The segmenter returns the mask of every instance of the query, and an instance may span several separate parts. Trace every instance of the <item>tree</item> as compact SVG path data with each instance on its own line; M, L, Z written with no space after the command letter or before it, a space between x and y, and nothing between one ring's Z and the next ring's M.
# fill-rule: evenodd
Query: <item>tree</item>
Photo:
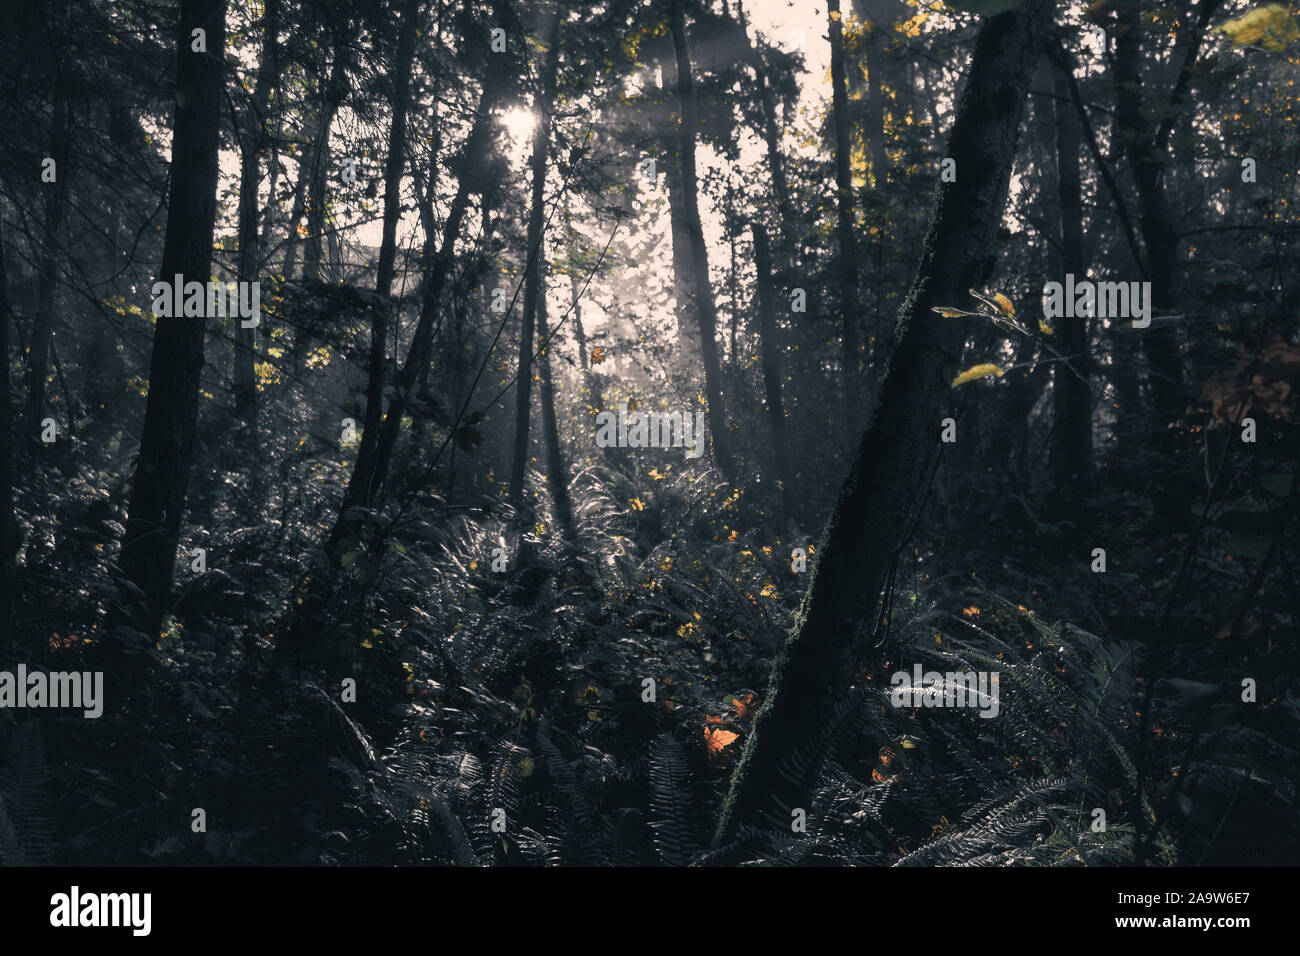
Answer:
M516 384L516 419L510 487L510 503L517 509L522 508L528 458L533 370L534 335L539 297L545 293L541 286L545 219L545 192L552 106L555 95L558 64L561 11L553 4L548 4L542 16L541 30L545 52L541 72L541 87L537 99L531 162L532 190L527 235L523 313Z
M805 598L787 642L775 662L767 695L756 717L714 837L715 849L722 850L749 828L789 830L791 809L805 807L836 719L852 707L852 683L865 632L880 613L878 605L924 489L917 476L928 475L938 443L940 408L966 335L965 328L930 311L963 299L968 289L983 286L992 270L991 247L1008 189L1026 91L1052 18L1050 0L1029 0L1017 10L987 19L980 29L946 153L958 169L957 182L939 183L929 236L908 297L899 314L897 344L872 418L827 526Z
M237 278L241 283L256 281L261 263L258 223L258 199L261 157L269 143L267 124L271 91L276 78L276 37L280 12L278 0L267 0L263 13L262 45L251 104L240 116L238 132L241 160L239 193ZM255 341L256 327L246 327L241 320L235 327L235 384L234 389L236 412L247 430L245 451L255 447L256 419Z
M708 405L707 411L715 458L719 468L728 481L734 481L734 477L722 390L722 379L716 339L716 313L709 276L707 253L699 213L695 150L699 120L685 27L684 0L673 0L671 12L671 30L677 70L677 90L680 110L679 159L682 181L685 221L689 236L692 258L694 308L699 326Z
M1055 419L1050 461L1062 510L1079 523L1086 518L1084 503L1091 457L1091 404L1088 318L1078 317L1064 322L1061 331L1062 345L1067 361L1055 365L1054 407ZM1074 274L1081 279L1086 273L1083 246L1083 217L1079 161L1080 137L1077 118L1068 99L1068 85L1064 76L1057 72L1054 81L1054 103L1058 196L1060 207L1061 244L1060 271Z
M7 650L13 651L14 632L13 621L15 596L17 592L17 571L15 563L17 536L13 500L13 471L14 447L10 408L10 382L9 333L12 311L9 301L6 262L3 235L0 235L0 358L3 362L3 375L0 379L0 632L6 636Z
M182 316L158 317L150 363L149 392L120 560L124 575L143 592L146 608L144 622L150 634L156 634L165 613L181 522L184 514L197 424L200 374L203 363L204 318ZM216 207L220 113L223 97L226 0L182 0L178 22L178 82L173 124L172 167L165 240L160 279L167 282L209 281Z
M782 397L779 347L776 336L775 290L772 281L772 265L767 237L760 224L755 222L752 227L755 252L756 280L758 303L760 346L764 388L778 483L785 512L789 516L797 515L797 501L786 432L785 410Z
M828 0L829 31L831 52L832 108L835 149L835 172L836 188L842 359L842 380L845 427L849 445L858 434L860 418L857 408L857 375L860 347L858 343L859 324L856 257L854 231L855 205L852 185L846 83L842 34L842 16L838 0Z
M390 296L395 275L397 227L401 212L401 185L406 156L407 120L410 98L410 77L418 28L419 0L406 0L398 27L398 44L392 74L391 115L384 180L382 235L376 275L376 293L385 300ZM382 417L388 350L387 328L391 318L391 309L382 301L371 306L371 333L365 415L358 459L372 459L378 441ZM368 504L373 500L373 473L354 472L356 479L364 484L350 492L357 502Z
M55 85L50 150L50 156L55 162L55 182L44 185L44 214L41 241L38 299L29 352L29 373L28 392L24 417L26 432L34 435L38 429L45 398L46 381L48 377L53 328L54 301L58 283L57 269L59 246L66 201L66 186L70 170L72 113L69 107L67 85L61 80Z

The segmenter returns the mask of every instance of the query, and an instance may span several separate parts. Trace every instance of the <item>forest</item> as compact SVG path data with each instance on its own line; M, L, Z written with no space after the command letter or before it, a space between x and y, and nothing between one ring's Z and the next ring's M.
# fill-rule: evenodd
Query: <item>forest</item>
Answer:
M1300 479L1300 3L1192 0L35 0L6 6L0 51L0 866L877 867L1250 867L1300 864Z

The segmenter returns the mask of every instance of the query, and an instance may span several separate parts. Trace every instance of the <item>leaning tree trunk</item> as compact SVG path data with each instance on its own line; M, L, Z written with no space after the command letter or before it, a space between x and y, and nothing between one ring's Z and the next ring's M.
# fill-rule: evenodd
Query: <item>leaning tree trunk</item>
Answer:
M542 69L542 85L537 102L537 123L533 137L531 163L531 203L527 234L523 312L516 389L516 416L509 498L510 503L517 511L523 504L529 446L533 368L534 334L539 296L542 292L542 249L545 220L545 188L552 102L555 94L558 59L560 11L553 5L543 16L542 30L546 52Z
M123 572L146 596L145 624L150 634L156 634L164 614L173 571L180 526L185 508L197 423L205 321L202 317L157 317L151 360L149 392L120 560ZM207 283L209 279L217 201L219 131L225 64L225 0L181 0L178 30L178 92L174 118L171 182L160 280ZM206 31L206 52L193 52L191 34L196 28Z
M500 72L487 75L460 165L460 179L442 228L440 249L432 257L423 286L421 310L406 358L397 376L396 386L381 423L373 453L356 458L349 484L324 548L328 565L298 585L278 641L278 652L290 659L301 656L320 635L332 587L331 576L342 568L342 556L363 537L368 499L377 508L382 502L403 417L408 409L421 369L430 362L437 318L455 259L455 247L469 209L472 191L491 186L482 173L492 136L493 112L502 97L510 76ZM431 249L435 240L430 235L425 245Z
M679 132L679 161L681 171L686 224L689 232L692 257L694 305L699 325L702 361L704 365L709 424L712 434L714 455L720 471L729 482L734 479L721 382L721 373L716 338L716 313L709 276L708 264L698 205L698 185L695 160L696 138L699 125L698 111L687 44L683 0L674 0L671 13L671 29L677 69L677 88L681 120Z
M899 313L897 343L874 414L824 535L808 591L790 637L775 664L771 683L750 735L714 837L714 846L726 857L736 836L753 828L790 833L792 809L808 808L827 740L850 698L862 634L874 618L894 560L904 545L911 514L918 505L918 476L926 473L938 448L941 413L969 329L959 321L935 315L931 307L965 303L968 289L983 287L994 265L995 232L1002 216L1026 92L1051 22L1052 0L1028 0L1018 10L987 19L979 33L946 155L957 162L957 181L938 185L933 221L909 295Z

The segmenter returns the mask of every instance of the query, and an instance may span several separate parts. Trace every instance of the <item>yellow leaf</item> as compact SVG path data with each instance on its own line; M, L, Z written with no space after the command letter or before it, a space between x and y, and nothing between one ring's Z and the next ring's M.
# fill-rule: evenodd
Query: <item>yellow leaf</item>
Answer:
M950 385L955 387L986 376L994 376L1001 377L1005 371L995 364L985 363L974 366L959 374Z
M969 314L958 309L947 307L935 307L931 310L945 317L961 317Z
M1053 327L1043 319L1038 319L1038 327L1041 332L1046 335L1053 335L1055 331Z
M1004 315L1009 318L1015 318L1015 309L1008 297L1001 293L997 293L993 296L993 300Z
M1256 45L1273 52L1282 52L1288 43L1300 37L1300 28L1283 4L1270 4L1253 10L1241 17L1224 23L1214 30L1229 37L1233 49Z

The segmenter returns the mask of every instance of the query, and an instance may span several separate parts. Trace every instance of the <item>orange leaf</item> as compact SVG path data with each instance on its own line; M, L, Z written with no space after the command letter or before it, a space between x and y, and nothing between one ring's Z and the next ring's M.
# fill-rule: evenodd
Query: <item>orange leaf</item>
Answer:
M739 734L721 729L705 729L705 739L706 747L711 758L720 757L722 750L738 739Z
M752 692L747 692L741 697L733 697L731 701L732 705L735 709L737 718L743 720L748 719L752 714L752 710L756 700L756 695Z

